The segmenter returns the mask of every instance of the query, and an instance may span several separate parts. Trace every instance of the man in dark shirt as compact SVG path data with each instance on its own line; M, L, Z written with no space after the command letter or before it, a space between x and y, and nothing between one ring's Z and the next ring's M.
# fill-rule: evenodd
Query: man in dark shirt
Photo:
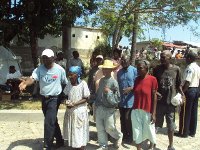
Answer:
M168 129L168 133L169 143L168 150L176 150L173 146L173 139L175 127L174 117L175 111L175 106L172 105L171 101L172 99L176 94L178 91L183 97L184 95L181 86L181 72L179 67L175 65L171 64L170 60L172 56L171 52L168 50L166 50L161 53L161 57L160 60L161 64L156 67L153 71L153 75L157 78L158 84L158 93L162 95L161 99L157 102L156 127L162 127L164 121L164 117L165 115Z

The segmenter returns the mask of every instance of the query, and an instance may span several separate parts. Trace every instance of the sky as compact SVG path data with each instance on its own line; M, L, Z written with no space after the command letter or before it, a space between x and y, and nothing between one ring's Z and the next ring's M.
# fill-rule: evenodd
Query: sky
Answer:
M200 43L200 36L198 37L197 37L190 31L190 27L188 26L196 26L198 25L192 22L187 25L183 26L179 25L175 27L168 29L166 29L165 34L165 41L173 42L174 41L187 41L191 42ZM157 38L163 40L163 34L162 30L150 30L145 32L145 37L147 41L150 39ZM128 38L123 38L120 43L120 45L124 46L128 46L130 42L129 43ZM196 30L196 32L200 33L200 25ZM139 41L141 40L136 40Z

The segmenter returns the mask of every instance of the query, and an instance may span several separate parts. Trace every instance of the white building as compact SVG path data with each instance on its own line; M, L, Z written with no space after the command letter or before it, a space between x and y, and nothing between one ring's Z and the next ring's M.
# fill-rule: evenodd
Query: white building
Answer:
M97 45L105 40L105 37L101 30L96 28L76 27L72 27L69 31L70 34L68 35L69 41L69 48L68 48L71 52L75 50L77 50L80 54L80 58L83 59L84 63L87 64L89 63L89 59L88 58L90 57L91 53ZM46 48L51 48L55 52L62 49L62 35L58 37L56 37L48 34L43 38L45 39L38 39L38 56L40 56L43 49L44 50ZM26 57L30 55L31 55L30 47L28 44L24 44L23 46L17 46L18 40L16 36L12 41L11 47L17 56L18 55L22 57L22 62L24 62L26 64L32 64L30 60L32 60L31 56L30 57ZM27 65L26 68L29 68ZM22 68L23 70L23 66L22 64Z

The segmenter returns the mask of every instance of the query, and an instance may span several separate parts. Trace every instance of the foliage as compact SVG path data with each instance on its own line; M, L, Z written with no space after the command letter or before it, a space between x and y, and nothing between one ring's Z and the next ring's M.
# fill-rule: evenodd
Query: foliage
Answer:
M73 26L73 24L77 18L83 15L87 15L93 13L96 8L95 0L78 0L80 1L74 0L5 0L0 2L0 28L4 31L5 35L6 39L5 39L8 43L17 33L26 43L30 43L29 37L30 35L30 30L34 30L36 32L36 36L42 38L48 33L52 35L61 35L63 22L66 22ZM10 32L5 32L7 30ZM32 29L29 28L32 27Z
M27 101L22 100L24 101L0 101L0 110L5 109L24 109L29 110L27 109L34 110L40 110L41 108L41 101L37 100L38 101L33 101L25 100Z
M150 41L152 49L153 48L157 48L159 50L163 49L162 48L162 43L164 43L160 40L155 38Z
M112 51L110 45L109 45L106 43L100 43L99 45L95 47L93 53L92 52L92 57L96 58L97 55L103 55L105 59L105 57L111 57Z
M138 34L137 38L143 38L143 31L147 29L147 27L156 28L169 28L181 24L187 24L190 20L197 21L199 17L200 0L185 0L173 1L169 0L165 1L161 0L142 0L144 1L138 0L134 1L128 0L112 0L108 1L104 1L103 5L101 0L99 2L99 10L96 16L92 19L93 23L91 23L101 27L104 31L112 40L112 46L117 45L123 35L124 36L131 37L133 26L134 18L134 14L139 14L139 18L138 23L139 25L137 29L139 34Z
M67 28L70 28L74 23L77 18L83 15L88 15L94 12L95 8L96 10L95 0L78 0L80 1L74 0L5 0L0 2L0 18L0 29L2 29L4 33L4 42L8 45L11 40L17 35L20 40L19 43L24 42L30 44L32 57L34 66L35 68L37 65L37 57L38 53L37 50L37 41L38 37L43 38L47 33L51 35L63 35L63 40L66 40L63 43L63 48L65 52L69 42Z

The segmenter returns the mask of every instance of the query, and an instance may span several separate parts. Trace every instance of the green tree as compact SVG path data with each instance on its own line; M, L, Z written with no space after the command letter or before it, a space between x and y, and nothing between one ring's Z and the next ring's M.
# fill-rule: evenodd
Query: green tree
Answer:
M92 14L96 8L95 0L78 0L80 1L74 0L4 0L0 2L0 27L4 32L4 42L9 43L12 38L17 35L26 43L30 44L31 48L33 61L35 67L37 63L37 41L38 37L42 38L48 33L52 35L63 35L63 50L68 53L68 45L69 41L68 36L68 29L74 25L75 20L79 17L86 15Z
M114 47L118 44L122 36L126 36L131 39L132 47L131 46L132 63L134 64L136 40L138 37L142 37L142 34L146 27L145 24L153 28L159 28L164 27L169 28L178 25L183 24L187 24L190 20L196 21L199 19L199 15L200 1L198 0L181 0L177 1L165 0L167 1L160 0L154 1L156 0L134 0L136 1L128 0L109 0L111 1L106 1L101 5L99 5L99 11L93 21L99 26L107 33L108 37L112 37L112 47ZM119 40L114 40L118 38Z
M153 48L157 48L159 50L163 49L162 48L162 46L163 42L159 39L155 38L150 41L152 49Z

